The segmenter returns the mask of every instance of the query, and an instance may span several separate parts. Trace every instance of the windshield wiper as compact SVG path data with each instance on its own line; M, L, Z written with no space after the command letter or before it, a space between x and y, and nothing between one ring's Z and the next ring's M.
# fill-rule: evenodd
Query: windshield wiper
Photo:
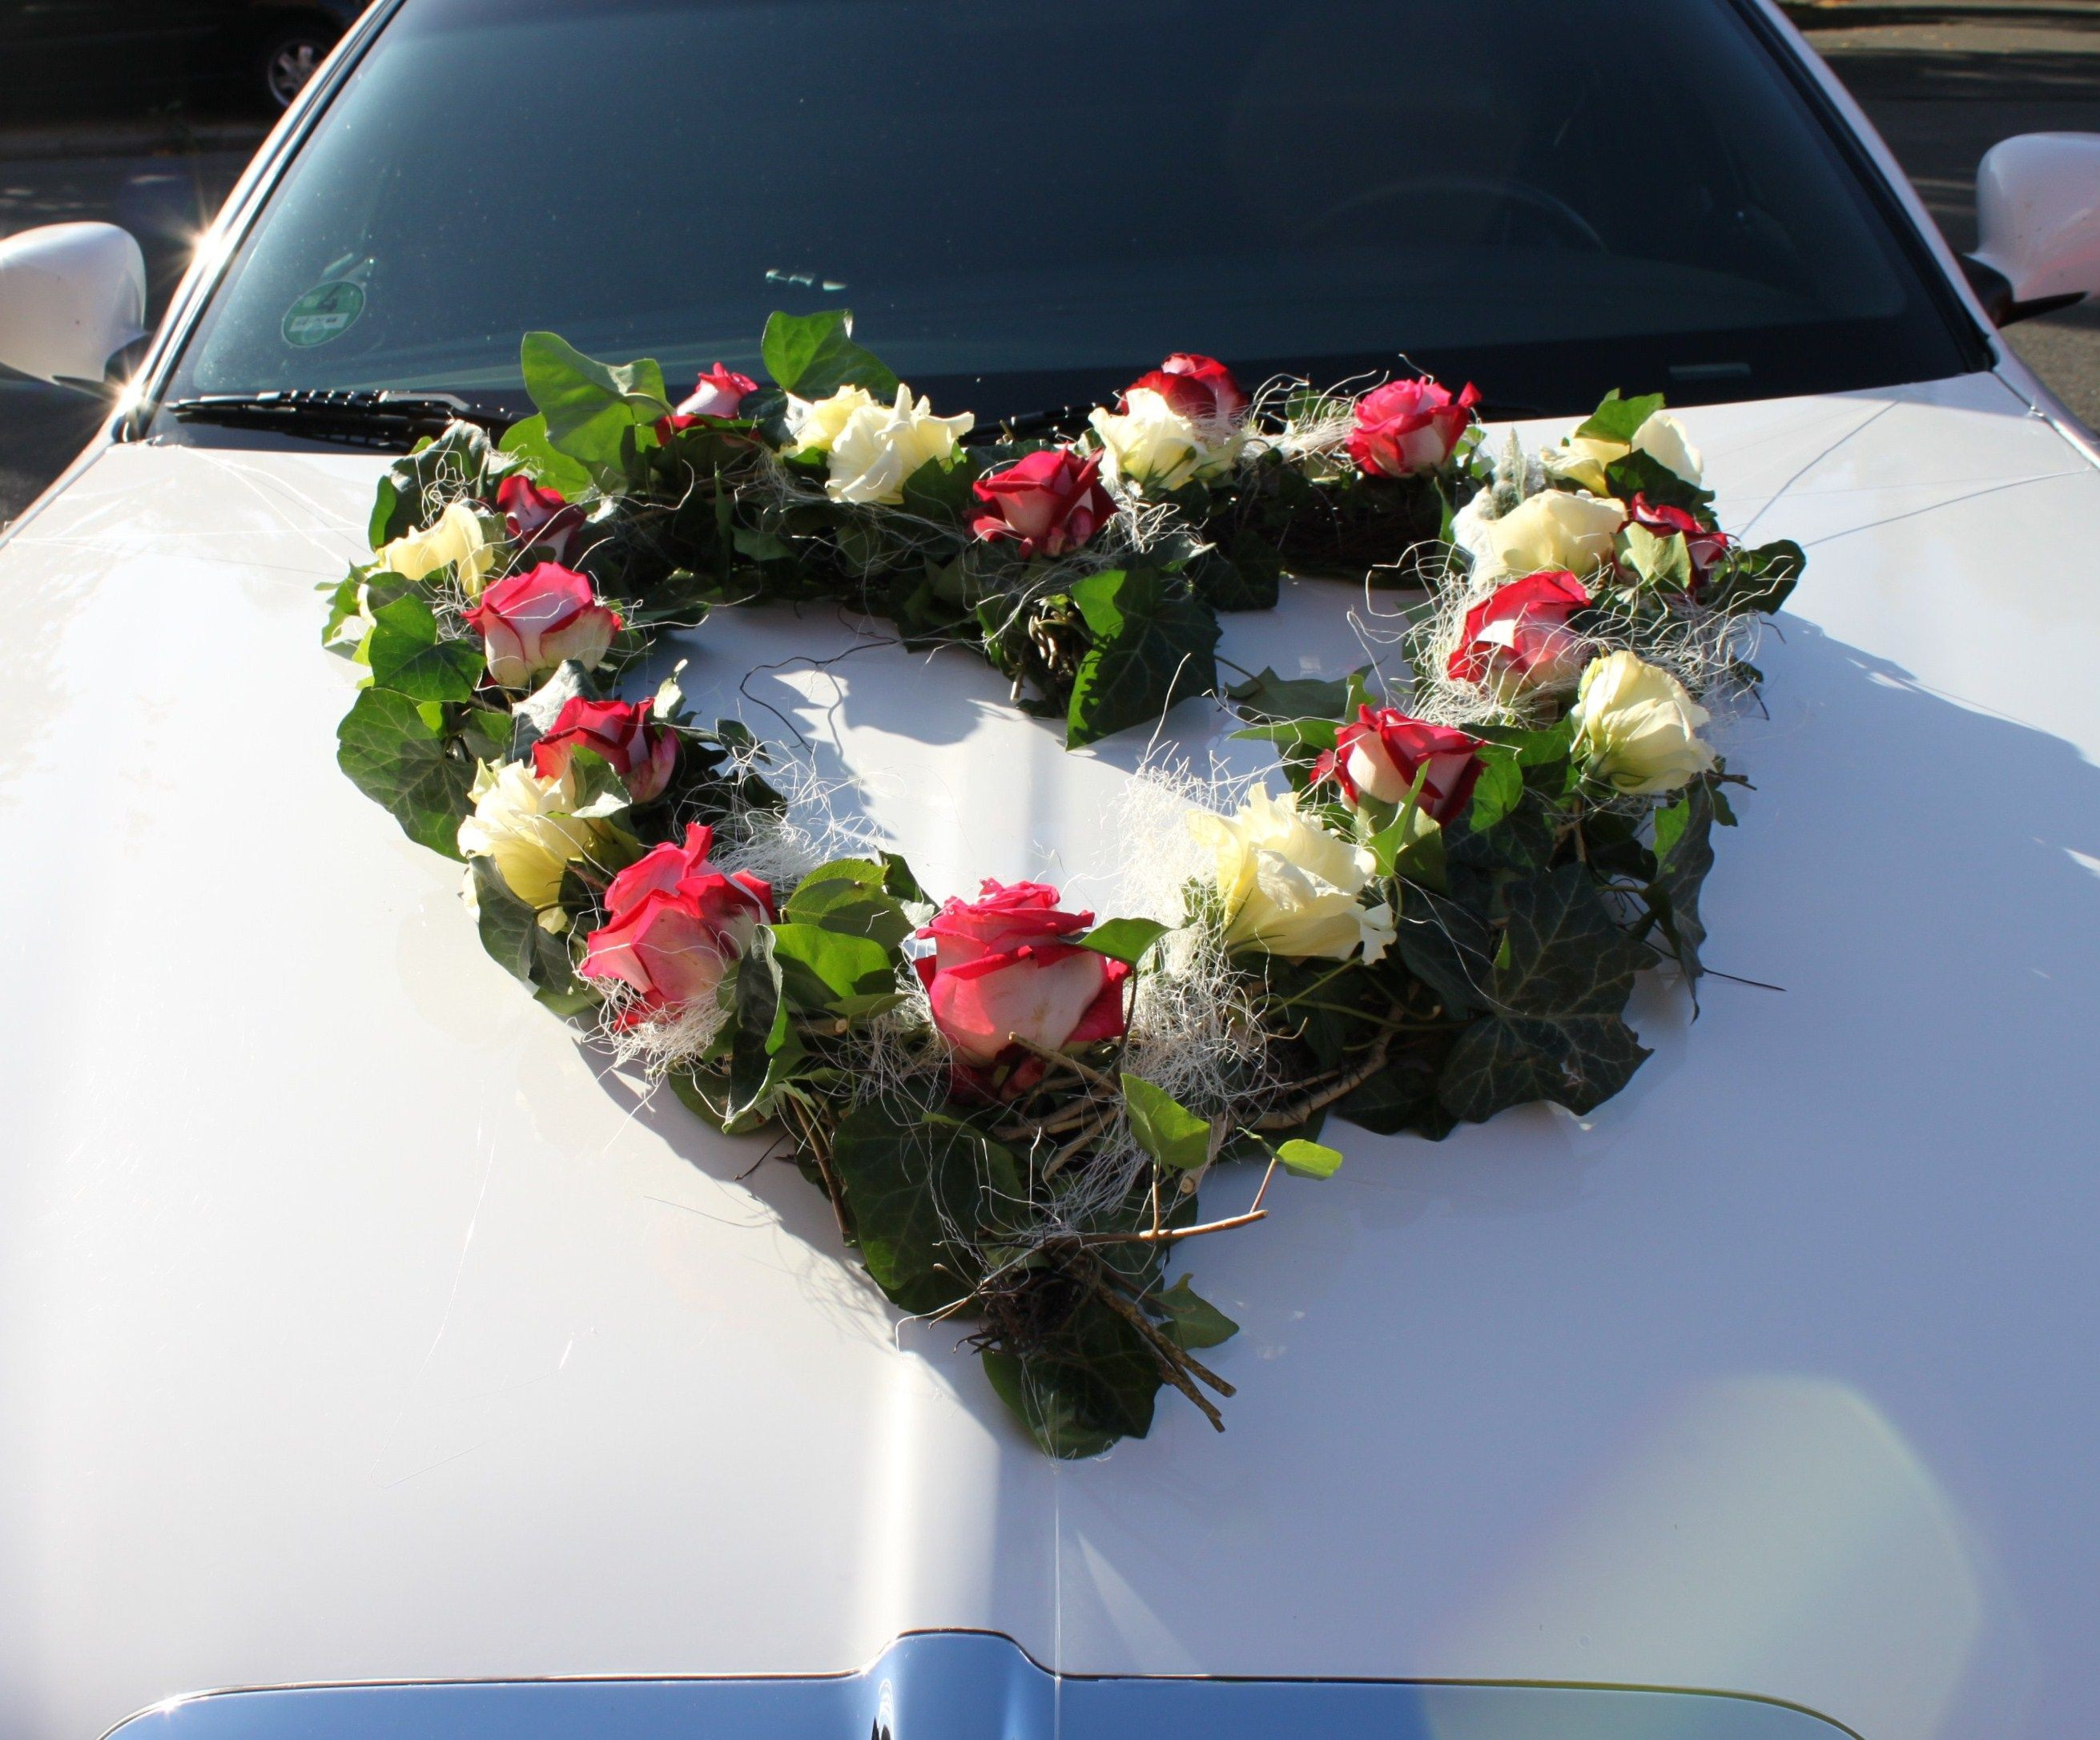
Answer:
M1077 434L1085 431L1093 404L1070 404L992 419L976 427L960 439L964 446L986 444L1055 433Z
M450 394L366 390L279 390L258 393L209 395L174 401L165 409L179 421L275 431L297 437L394 451L406 451L421 437L438 435L452 421L465 421L499 432L514 419L507 411L475 405Z

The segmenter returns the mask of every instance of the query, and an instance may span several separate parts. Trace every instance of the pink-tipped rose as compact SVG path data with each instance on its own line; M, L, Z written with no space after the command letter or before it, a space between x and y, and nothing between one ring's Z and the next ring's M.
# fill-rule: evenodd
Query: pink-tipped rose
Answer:
M977 480L972 487L981 507L970 519L971 532L982 540L1017 540L1023 559L1039 554L1055 558L1087 544L1114 512L1114 502L1098 480L1102 457L1097 453L1082 458L1067 448L1031 453L1004 470Z
M1127 409L1128 394L1142 388L1157 393L1177 414L1205 431L1215 433L1234 426L1247 410L1249 397L1223 363L1208 356L1177 352L1167 358L1159 369L1143 375L1125 390L1122 409Z
M584 524L585 516L581 507L567 502L560 491L537 485L522 473L514 472L503 479L497 490L496 507L504 517L507 534L521 551L537 544L549 546L555 560L565 560L573 534Z
M1016 1036L1051 1051L1070 1049L1115 1037L1126 1031L1122 996L1128 966L1067 940L1092 928L1093 915L1057 911L1058 890L1027 881L1007 886L987 879L977 902L951 899L919 936L935 943L935 953L915 963L929 995L935 1024L955 1049L955 1081L959 1090L984 1097L1009 1097L1034 1085L1043 1074L1044 1061L1015 1042Z
M1573 688L1589 651L1582 637L1569 627L1570 620L1592 603L1587 589L1571 572L1551 570L1506 582L1467 612L1458 643L1447 660L1447 675L1452 681L1486 684L1506 695L1558 692Z
M1352 804L1368 797L1393 806L1404 803L1418 775L1423 781L1418 801L1419 810L1440 824L1452 820L1465 809L1480 773L1480 741L1462 731L1418 720L1397 709L1361 706L1358 721L1340 727L1335 751L1320 757L1315 780L1331 775Z
M757 383L751 378L729 369L718 361L711 370L699 376L695 391L678 404L671 415L658 419L655 427L660 441L667 444L675 432L690 426L703 418L719 420L736 417L744 398L757 389Z
M1436 472L1446 463L1473 419L1480 395L1470 382L1455 396L1432 378L1392 382L1365 395L1357 404L1354 426L1347 441L1348 450L1365 475L1398 478Z
M1637 526L1664 540L1674 535L1683 535L1693 574L1692 590L1696 593L1704 583L1714 566L1734 547L1734 540L1723 532L1705 528L1689 512L1670 506L1648 502L1643 493L1636 493L1629 506L1626 525Z
M585 960L577 971L586 978L619 980L638 995L638 1014L662 1015L712 995L730 965L746 947L756 925L776 916L769 883L743 872L726 876L708 864L713 830L697 823L688 827L684 844L662 843L614 878L605 895L607 923L587 937Z
M550 561L490 585L465 618L483 637L491 681L505 689L524 689L567 660L574 659L588 669L602 660L622 621L617 613L598 602L588 578Z
M646 803L662 793L674 769L677 751L677 734L668 726L651 722L653 703L600 702L579 696L567 700L551 727L532 747L533 771L543 779L558 778L567 772L575 751L580 748L596 753L621 777L635 802Z

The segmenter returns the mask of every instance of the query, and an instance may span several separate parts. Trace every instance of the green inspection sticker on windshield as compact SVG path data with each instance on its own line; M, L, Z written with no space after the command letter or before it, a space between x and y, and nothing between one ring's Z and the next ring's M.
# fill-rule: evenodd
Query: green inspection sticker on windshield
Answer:
M316 347L341 336L361 315L366 305L366 293L361 285L347 279L324 282L304 293L291 306L282 320L282 335L286 344L302 348Z

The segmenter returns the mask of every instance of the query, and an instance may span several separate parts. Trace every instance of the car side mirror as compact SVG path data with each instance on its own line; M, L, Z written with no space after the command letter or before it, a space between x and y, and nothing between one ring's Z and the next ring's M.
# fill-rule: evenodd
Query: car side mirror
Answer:
M101 389L112 356L145 334L146 273L140 246L128 231L104 223L77 222L41 227L0 240L0 364L46 382Z
M1986 153L1977 171L1977 203L1979 245L1964 262L1969 278L1996 324L2002 325L2077 302L2100 288L2100 135L2064 132L2025 135L2003 140Z

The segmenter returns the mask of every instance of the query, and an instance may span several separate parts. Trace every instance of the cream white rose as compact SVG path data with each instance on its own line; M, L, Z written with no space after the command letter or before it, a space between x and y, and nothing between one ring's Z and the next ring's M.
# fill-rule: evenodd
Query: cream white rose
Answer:
M1366 961L1377 961L1393 938L1395 920L1387 904L1365 905L1361 897L1375 875L1373 856L1305 816L1293 798L1257 790L1229 818L1198 810L1187 816L1190 831L1215 857L1215 883L1226 916L1226 939L1286 957L1349 959L1361 947Z
M1627 794L1651 794L1674 791L1711 768L1716 760L1712 749L1696 735L1711 717L1672 675L1624 650L1595 659L1584 670L1571 718L1575 727L1574 751L1590 775Z
M951 460L960 438L974 426L974 415L966 413L946 418L933 415L927 398L913 399L908 387L899 385L893 405L885 406L875 400L855 407L829 439L827 493L833 500L851 503L894 505L902 501L907 480L926 463Z
M1467 526L1454 525L1454 530L1474 559L1476 582L1564 569L1585 580L1613 563L1617 537L1626 519L1623 505L1617 501L1549 489L1531 495L1498 519L1479 519Z
M877 402L864 387L846 385L823 400L811 401L790 396L787 417L795 439L794 452L804 455L829 453L835 440L856 412L876 406Z
M1703 455L1690 442L1683 425L1667 412L1658 410L1645 418L1628 444L1593 437L1570 436L1563 444L1546 449L1539 457L1547 475L1574 484L1602 497L1607 491L1606 467L1634 451L1643 452L1685 481L1696 485L1703 483Z
M457 838L461 851L468 857L488 856L511 893L540 912L541 924L549 930L561 929L564 917L556 903L567 865L590 858L603 842L599 824L571 815L576 798L570 775L544 779L525 762L481 766L470 792L475 810L460 824Z
M411 581L421 581L448 565L453 566L459 584L470 597L478 597L485 577L496 560L497 550L488 541L486 525L471 505L461 500L449 504L435 523L388 542L375 554L379 566Z
M1240 426L1218 424L1206 427L1177 413L1163 395L1146 387L1132 387L1125 395L1126 409L1118 413L1098 407L1090 413L1090 422L1103 448L1111 477L1162 491L1171 491L1195 479L1212 477L1233 467L1247 437Z

